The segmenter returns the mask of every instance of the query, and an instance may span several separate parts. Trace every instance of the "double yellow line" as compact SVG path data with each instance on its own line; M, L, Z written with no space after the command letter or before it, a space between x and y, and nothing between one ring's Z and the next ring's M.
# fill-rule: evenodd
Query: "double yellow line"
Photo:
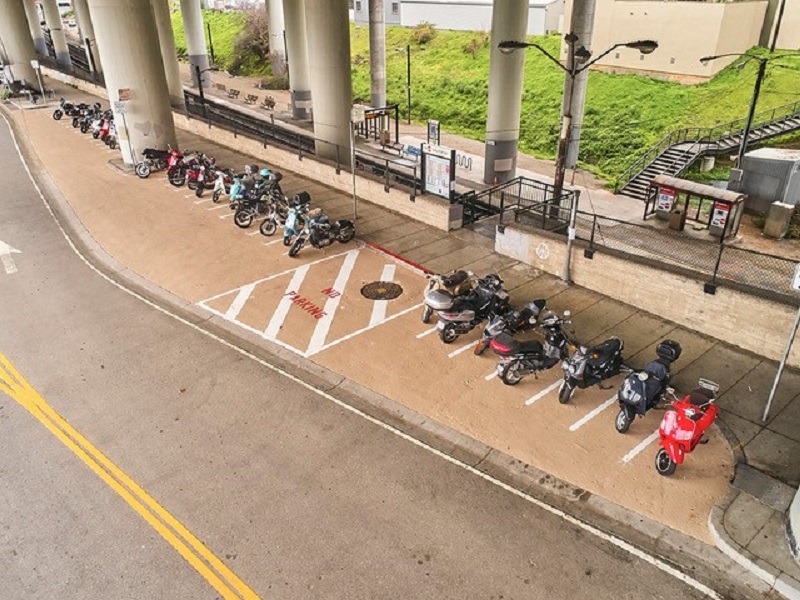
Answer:
M45 401L10 362L4 355L0 353L0 390L24 407L60 440L138 513L193 567L205 578L224 599L248 600L260 598L201 542L155 500L93 445L52 408Z

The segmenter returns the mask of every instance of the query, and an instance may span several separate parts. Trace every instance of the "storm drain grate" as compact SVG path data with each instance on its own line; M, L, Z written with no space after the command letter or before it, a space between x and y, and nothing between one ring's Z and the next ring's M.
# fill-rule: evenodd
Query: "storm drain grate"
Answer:
M383 281L377 281L364 285L361 289L361 294L368 299L373 300L391 300L400 296L403 292L402 287L396 283Z

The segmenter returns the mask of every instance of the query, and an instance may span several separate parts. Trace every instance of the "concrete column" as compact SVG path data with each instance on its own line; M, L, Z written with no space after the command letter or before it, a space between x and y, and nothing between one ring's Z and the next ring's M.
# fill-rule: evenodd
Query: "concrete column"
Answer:
M570 140L566 156L565 168L574 169L577 163L584 109L584 105L589 73L588 69L576 75L571 99L570 95L570 83L569 78L565 79L562 109L562 114L565 114L566 102L570 103L572 122ZM573 0L569 31L578 37L575 46L576 50L582 46L590 51L595 12L595 0Z
M385 15L384 0L369 0L369 26L370 60L371 106L376 107L386 107L386 78L385 55Z
M120 99L120 89L131 96L125 103L125 115L115 110L115 117L123 159L126 164L133 164L141 159L141 153L146 148L166 149L167 145L177 146L175 130L169 99L169 93L165 76L151 3L140 0L87 0L96 29L101 58L105 67L105 80L111 104Z
M284 42L284 32L285 28L284 19L284 11L283 0L266 0L268 17L269 37L270 51L272 55L271 60L274 75L283 75L286 71L286 46Z
M42 0L41 3L44 10L45 18L47 27L50 31L58 65L66 69L71 69L72 67L66 40L59 10L56 0Z
M94 29L91 17L88 9L87 0L73 0L73 7L80 34L81 42L87 54L90 58L90 63L96 73L102 73L102 66L96 41Z
M309 68L313 102L314 131L317 155L346 164L350 161L350 116L352 101L348 1L344 0L305 0L308 42Z
M168 0L152 0L153 12L158 34L163 64L171 102L175 107L185 108L185 101L183 93L183 88L170 16Z
M284 0L284 11L289 80L291 95L293 119L308 120L312 118L311 110L312 102L309 70L308 47L304 0Z
M529 0L494 0L492 15L489 88L485 153L484 182L488 184L502 183L514 178L516 174L517 153L519 134L525 50L518 50L507 54L500 51L498 44L505 40L524 41L527 27L529 6Z
M201 72L202 84L207 87L210 83L210 76L207 70L210 65L205 36L205 29L199 0L180 0L181 10L184 26L187 51L192 73L193 85L198 86L196 71L198 66Z
M26 14L34 45L39 56L43 57L47 57L47 50L39 15L35 0L23 0Z
M39 87L36 73L29 62L38 58L33 43L24 6L20 0L0 0L0 50L3 54L6 67L5 71L6 77L10 80L23 82L35 89Z

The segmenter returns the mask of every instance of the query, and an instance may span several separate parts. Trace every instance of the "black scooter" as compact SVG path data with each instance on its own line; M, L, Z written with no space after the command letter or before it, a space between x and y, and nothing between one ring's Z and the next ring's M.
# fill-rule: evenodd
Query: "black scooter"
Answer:
M576 389L585 389L594 385L599 385L604 381L619 374L624 367L622 354L624 346L623 340L613 337L590 349L579 344L569 357L563 361L564 379L559 391L559 402L565 404L570 400Z

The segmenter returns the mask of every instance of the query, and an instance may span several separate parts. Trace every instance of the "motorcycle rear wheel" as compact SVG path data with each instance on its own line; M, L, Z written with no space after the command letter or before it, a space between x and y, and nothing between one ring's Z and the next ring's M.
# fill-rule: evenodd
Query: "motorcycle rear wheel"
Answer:
M185 173L179 171L174 173L173 173L168 176L169 183L174 186L179 187L183 186L186 181L186 177Z
M355 236L355 232L354 228L348 227L339 232L337 238L340 243L346 243L352 240Z
M451 323L447 323L444 328L439 331L439 336L442 342L446 344L451 344L457 339L459 334L456 332L456 328L455 324Z
M518 384L522 379L522 375L520 372L520 366L518 362L512 361L504 367L500 377L504 384L512 386Z
M432 315L433 311L429 306L425 306L423 309L421 319L423 323L428 324Z
M137 176L143 179L148 178L151 172L150 166L147 163L143 162L136 165L135 170Z
M631 420L624 409L621 409L615 419L615 428L619 433L623 434L627 432L631 424Z
M567 404L573 395L576 388L574 385L572 385L565 380L564 380L561 385L558 398L560 404Z
M299 252L302 248L304 244L303 238L298 238L294 243L288 252L288 257L295 257Z
M655 467L658 473L663 476L669 476L673 474L677 467L677 463L673 461L665 449L661 448L656 455L655 460Z
M200 185L198 185L195 189L195 194L198 198L202 197L204 190L204 186Z
M108 144L109 148L113 150L114 149L116 148L116 140L112 138L112 139L109 140Z
M213 192L212 197L212 201L215 203L219 203L221 196L221 190L218 189Z
M253 219L253 215L248 211L241 210L237 210L234 216L234 221L237 226L241 228L248 228L252 223Z
M261 224L259 228L261 234L265 236L270 236L274 235L277 229L277 223L271 218L266 218Z

